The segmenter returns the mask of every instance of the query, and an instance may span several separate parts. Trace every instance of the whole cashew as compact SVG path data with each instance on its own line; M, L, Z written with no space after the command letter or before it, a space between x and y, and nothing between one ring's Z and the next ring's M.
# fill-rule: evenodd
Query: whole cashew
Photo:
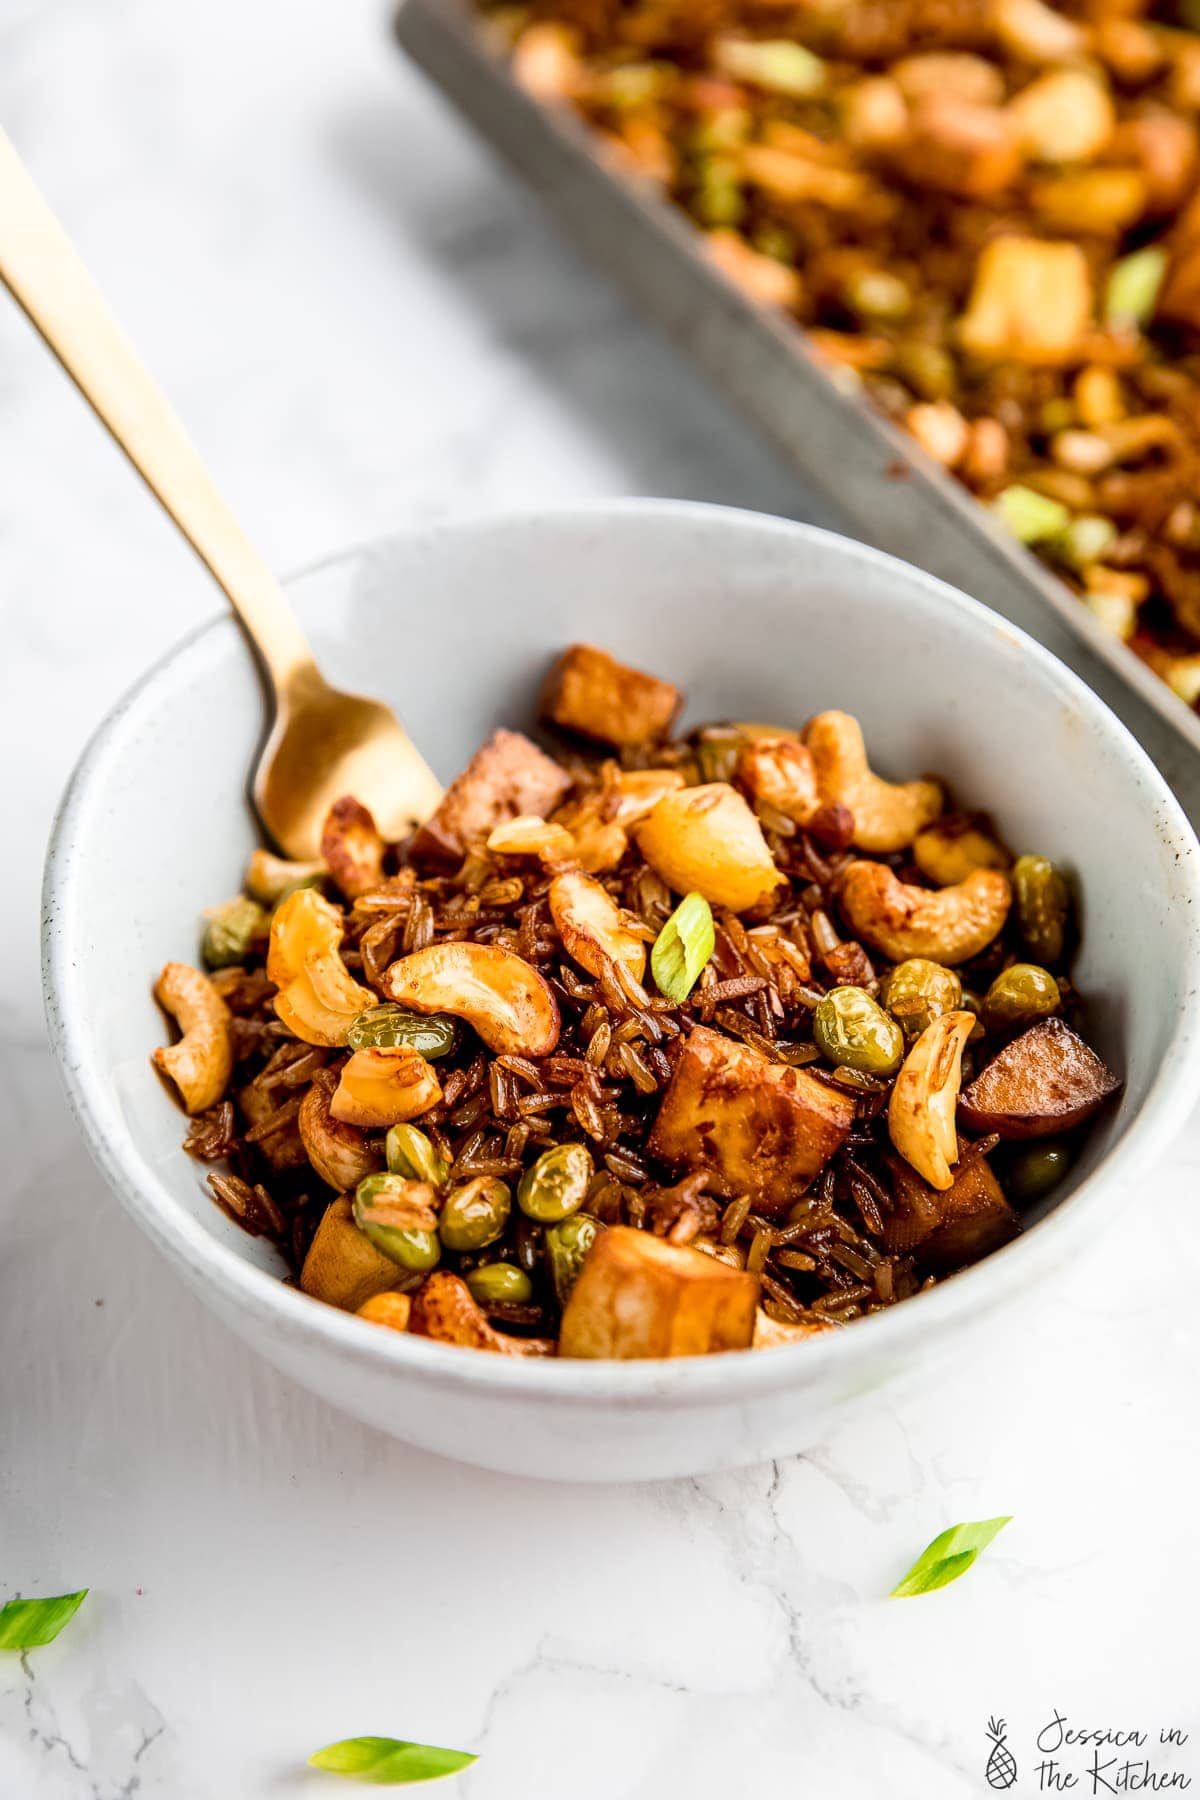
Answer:
M990 869L975 870L960 883L937 890L905 885L887 865L856 860L843 872L840 888L840 905L855 934L895 963L920 957L949 967L967 961L987 947L1003 927L1011 902L1011 886L1006 874Z
M919 780L893 785L874 774L869 765L861 728L851 715L833 710L815 716L805 729L804 741L813 758L823 801L843 804L854 817L854 845L875 853L889 853L909 847L917 833L941 813L944 798L937 782Z
M341 958L342 913L310 887L295 890L277 907L272 920L267 959L267 976L280 988L272 1003L277 1016L296 1037L311 1044L333 1047L346 1044L349 1027L358 1013L374 1005L376 996L353 979Z
M383 861L385 845L371 812L352 796L344 796L335 802L325 820L321 842L321 853L342 893L352 900L379 887L384 880Z
M889 1135L896 1150L931 1187L944 1192L955 1184L950 1165L958 1160L955 1112L961 1081L961 1062L964 1046L975 1025L974 1014L956 1010L934 1020L917 1039L894 1082L888 1110Z
M154 1050L153 1065L174 1084L189 1115L202 1112L222 1098L232 1073L233 1053L230 1011L207 976L193 967L178 963L166 964L155 987L155 999L175 1019L183 1035L175 1045Z

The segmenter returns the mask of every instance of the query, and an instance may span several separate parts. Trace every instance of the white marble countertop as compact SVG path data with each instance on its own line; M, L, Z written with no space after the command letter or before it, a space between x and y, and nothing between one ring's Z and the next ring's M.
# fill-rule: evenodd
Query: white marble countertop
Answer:
M1036 1740L1057 1711L1073 1727L1140 1730L1150 1742L1129 1750L1065 1747L1057 1765L1079 1794L1115 1791L1125 1757L1188 1781L1200 1776L1200 1703L1195 1675L1197 1424L1200 1121L1128 1203L1138 1228L1110 1238L1021 1339L1000 1345L967 1386L902 1407L872 1402L819 1452L773 1467L659 1487L568 1490L477 1473L412 1452L351 1422L254 1361L185 1293L104 1189L68 1117L44 1041L35 950L39 866L55 799L88 732L141 669L218 600L13 308L0 306L0 742L5 766L0 1109L0 1598L91 1586L91 1599L58 1643L22 1659L0 1655L0 1797L9 1800L248 1800L345 1791L302 1768L310 1749L346 1734L384 1733L474 1749L482 1760L454 1784L465 1800L707 1800L759 1793L936 1800L987 1793L988 1715L1006 1718L1021 1793L1052 1790ZM268 557L285 569L411 520L631 491L678 494L812 516L806 496L682 365L564 250L526 200L390 48L377 1L0 0L0 114ZM1015 1520L967 1581L916 1603L882 1599L917 1550L947 1523L1004 1512Z

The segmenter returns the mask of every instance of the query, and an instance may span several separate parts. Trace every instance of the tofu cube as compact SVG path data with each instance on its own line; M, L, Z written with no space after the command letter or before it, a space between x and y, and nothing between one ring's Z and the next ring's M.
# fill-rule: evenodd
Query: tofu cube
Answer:
M784 1213L844 1142L857 1112L853 1096L816 1080L807 1070L769 1061L754 1049L700 1025L691 1032L680 1052L650 1137L650 1152L672 1166L709 1171L711 1192L723 1196L750 1195L757 1209L770 1217Z
M562 1318L559 1351L561 1357L623 1359L678 1357L749 1348L754 1338L759 1278L689 1247L675 1247L647 1232L615 1226L599 1234L576 1281Z
M565 730L618 747L639 745L667 734L683 698L677 687L618 662L604 650L580 643L571 647L556 661L543 687L539 708L540 716Z
M959 327L960 341L968 352L986 358L1012 357L1021 362L1051 365L1071 359L1090 324L1093 298L1091 277L1083 250L1073 242L1037 240L1010 234L990 240L979 257L968 307Z
M484 842L496 826L518 816L536 815L545 818L559 805L573 783L564 769L522 734L499 728L475 754L465 770L451 783L434 814L418 831L412 848L417 856L457 862L471 844Z

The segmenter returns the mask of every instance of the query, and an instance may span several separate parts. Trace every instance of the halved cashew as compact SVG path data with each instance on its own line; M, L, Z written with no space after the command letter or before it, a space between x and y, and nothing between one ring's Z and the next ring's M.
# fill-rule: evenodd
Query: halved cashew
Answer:
M726 782L715 782L670 793L660 800L636 834L639 848L659 876L678 893L698 892L710 902L740 913L769 898L784 878L775 865L759 824L744 798Z
M495 827L486 840L486 848L493 853L514 856L533 856L554 860L566 860L575 856L575 841L570 831L560 824L549 823L538 815L520 815Z
M962 1052L975 1024L974 1014L958 1010L937 1018L921 1033L897 1075L888 1104L888 1133L896 1150L931 1187L944 1192L954 1185L951 1165L958 1160L955 1114L961 1081Z
M762 802L796 823L806 825L822 804L814 759L807 747L796 740L782 737L749 742L739 753L736 769L737 777L756 801Z
M555 1341L546 1339L518 1339L498 1331L492 1326L460 1276L439 1270L428 1277L416 1295L410 1317L410 1328L414 1334L423 1335L443 1342L506 1355L549 1356L555 1353Z
M625 827L614 820L606 820L601 815L599 799L581 804L569 818L564 812L559 820L569 831L573 841L575 858L585 872L595 874L618 866L628 847L628 835Z
M686 783L680 770L664 768L651 768L646 770L623 771L616 778L617 807L613 818L620 826L627 827L647 817L657 803L667 794L682 788Z
M154 990L158 1004L176 1020L182 1035L176 1044L154 1050L153 1065L173 1083L188 1114L196 1114L215 1104L225 1092L233 1067L231 1013L207 975L187 964L167 963Z
M338 886L348 898L353 899L380 886L384 878L383 865L384 841L369 810L352 796L344 796L334 803L325 821L320 847L323 856Z
M487 1046L500 1054L549 1055L559 1040L560 1017L554 994L540 973L516 953L496 945L465 941L453 941L426 947L394 962L384 976L383 989L390 998L421 1013L448 1012L470 1023Z
M855 935L896 963L920 957L949 967L967 961L985 949L1002 929L1012 901L1009 878L998 870L976 869L961 882L935 891L905 884L884 864L856 860L845 870L840 883L840 905Z
M573 869L558 875L551 883L548 897L553 920L568 954L589 974L599 977L614 963L627 970L635 982L640 983L645 971L646 949L644 941L628 930L622 910L598 881Z
M408 1330L411 1315L412 1303L410 1294L390 1291L370 1297L358 1308L355 1316L395 1331L404 1332Z
M319 1070L301 1104L297 1120L301 1140L310 1163L322 1181L339 1193L354 1189L360 1180L382 1168L382 1159L372 1152L362 1131L332 1116L330 1102L338 1080L331 1070Z
M847 806L854 819L853 843L863 849L884 854L907 848L918 832L941 813L943 802L942 790L936 782L919 780L895 785L875 775L869 765L861 728L851 715L833 710L815 716L805 729L804 741L812 755L823 800Z
M301 884L312 885L319 881L327 872L325 863L321 860L303 861L289 861L260 848L254 851L249 862L245 879L245 891L265 905L272 905L280 901L289 890Z
M913 858L923 875L943 887L959 884L976 869L1009 870L1012 857L997 840L970 819L941 820L917 834L912 847Z
M374 1246L355 1224L351 1196L343 1195L331 1202L321 1219L305 1259L300 1276L300 1289L314 1298L354 1313L372 1296L395 1287L399 1276L397 1265Z
M419 1117L441 1101L442 1090L434 1069L416 1049L405 1046L391 1049L367 1049L356 1051L342 1069L338 1086L329 1104L333 1119L358 1127L379 1129Z
M310 887L295 890L277 908L272 921L267 960L267 974L280 990L272 1001L277 1015L294 1035L311 1044L337 1046L346 1043L349 1028L357 1014L375 1004L375 994L352 979L340 956L342 921L341 911Z

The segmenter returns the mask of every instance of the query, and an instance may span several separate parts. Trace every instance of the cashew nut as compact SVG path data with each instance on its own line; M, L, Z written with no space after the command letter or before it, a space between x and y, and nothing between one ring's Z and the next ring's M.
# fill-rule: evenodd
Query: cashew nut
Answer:
M617 776L615 784L617 800L614 818L619 825L627 827L647 817L654 807L664 796L685 786L684 776L680 770L661 768L651 768L646 770L623 771Z
M661 799L637 832L638 847L659 876L678 893L698 892L709 902L741 913L768 899L784 878L776 867L759 824L744 798L727 783L717 782L672 792Z
M379 1129L419 1117L438 1103L443 1093L435 1071L420 1053L408 1045L389 1049L367 1049L356 1051L342 1068L339 1083L330 1103L331 1117L344 1123L370 1129Z
M299 1133L309 1161L322 1181L339 1193L354 1189L360 1180L382 1168L382 1160L368 1146L363 1132L332 1116L329 1104L338 1079L331 1071L319 1070L302 1101L297 1118Z
M383 865L384 841L369 810L352 796L343 796L333 804L324 824L320 848L323 857L338 886L348 898L354 899L379 887L384 879Z
M806 825L822 804L813 756L806 746L794 739L779 737L753 740L740 751L736 767L737 777L755 799L798 824Z
M326 866L322 860L304 861L288 861L260 848L254 851L249 862L244 884L247 892L265 905L273 905L281 900L289 890L301 884L312 885L327 873Z
M958 884L976 869L1009 870L1012 862L1011 856L996 839L968 819L940 821L918 833L912 845L913 858L921 872L930 880L943 887Z
M293 1034L307 1043L329 1046L343 1045L356 1014L375 1004L375 994L352 979L340 956L342 921L341 911L310 887L293 891L277 908L272 920L266 967L268 977L280 988L273 1001L276 1014Z
M411 1332L447 1343L509 1355L546 1356L555 1354L555 1341L547 1339L518 1339L498 1331L492 1326L461 1278L446 1271L438 1271L428 1277L415 1297L410 1320Z
M645 970L646 942L629 930L621 909L598 881L574 869L558 875L550 885L548 897L552 918L568 954L588 973L599 978L614 964L627 971L634 983L640 984Z
M889 1135L896 1150L931 1187L944 1192L955 1184L950 1165L958 1160L955 1113L961 1081L962 1051L975 1025L974 1014L956 1010L934 1020L917 1039L894 1082L888 1109Z
M502 1054L548 1055L559 1041L560 1017L554 994L542 975L519 955L498 945L458 940L428 946L393 963L384 975L383 989L390 998L421 1013L448 1012L466 1020L490 1049Z
M844 804L854 817L854 845L876 853L888 853L909 847L917 833L941 813L943 801L942 790L936 782L920 780L894 785L875 775L869 767L861 727L851 715L834 710L817 715L805 728L804 741L812 755L822 798L827 802Z
M356 1316L365 1320L399 1332L407 1331L410 1320L412 1303L410 1294L390 1291L370 1297L357 1310Z
M190 965L167 963L154 989L157 1001L176 1021L182 1034L178 1043L153 1051L153 1065L173 1083L188 1114L196 1114L215 1104L225 1092L234 1066L230 1011L207 976Z
M921 957L948 967L964 962L984 951L1002 929L1012 900L1009 878L998 870L976 869L961 882L935 891L902 883L886 864L856 860L845 870L840 883L840 905L855 934L895 963Z
M626 829L614 820L605 820L601 815L598 801L591 801L578 808L569 820L563 815L561 820L570 832L574 846L574 855L583 871L593 874L618 866L628 847L628 835Z
M570 831L558 823L549 823L538 815L521 815L495 826L486 841L486 847L490 852L512 856L533 856L550 860L574 859L575 842Z

